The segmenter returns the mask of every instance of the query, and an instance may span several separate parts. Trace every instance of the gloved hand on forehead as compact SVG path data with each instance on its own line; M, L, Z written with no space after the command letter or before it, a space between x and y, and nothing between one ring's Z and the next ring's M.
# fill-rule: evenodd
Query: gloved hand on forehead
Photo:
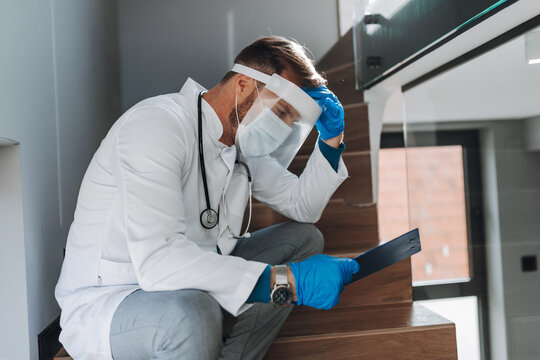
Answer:
M343 133L345 124L344 123L344 110L338 98L326 86L322 86L317 88L303 88L304 91L317 102L322 109L322 113L316 123L316 126L320 136L323 140L327 140Z
M341 258L324 255L316 255L297 263L290 263L290 268L295 278L297 302L297 305L305 305L316 308L328 310L338 303L340 294L346 285L352 281L352 274L358 272L360 268L359 264L355 260L348 258Z

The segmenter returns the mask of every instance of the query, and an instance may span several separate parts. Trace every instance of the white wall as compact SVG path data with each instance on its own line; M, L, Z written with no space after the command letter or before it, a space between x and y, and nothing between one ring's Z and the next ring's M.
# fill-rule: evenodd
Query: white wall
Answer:
M0 118L0 136L19 142L24 244L17 244L17 251L7 247L6 236L17 229L1 230L0 251L10 252L12 276L3 280L17 282L1 288L0 309L10 309L17 323L3 321L0 330L0 359L37 359L37 335L60 313L53 295L61 264L67 231L72 219L79 186L88 162L106 131L119 114L116 8L115 3L107 0L83 0L75 2L67 0L33 1L5 0L0 3ZM0 170L1 182L13 175L7 166ZM8 302L15 297L21 306L13 308ZM24 328L24 333L11 331Z
M163 0L156 2L141 0L118 0L121 73L122 107L125 110L144 98L160 94L179 91L187 77L191 77L206 87L213 87L231 67L235 56L242 48L252 42L258 37L271 34L295 38L299 42L306 45L312 52L315 59L319 59L338 39L337 9L336 0L257 1L247 0L224 0L220 1L202 0L195 1Z
M532 151L540 151L540 116L530 118L526 119L524 130L525 138L525 145L527 150Z
M18 145L0 146L0 274L9 275L0 277L0 285L2 297L0 311L0 318L5 325L0 328L0 337L4 349L0 355L1 359L14 359L19 358L24 359L29 358L27 300L26 275L25 261L13 261L13 259L24 259L25 250L24 237L20 159L20 149ZM16 346L8 346L12 344Z
M494 152L495 160L498 203L499 233L501 244L504 301L508 341L509 359L529 359L536 358L540 352L540 344L538 340L540 333L540 271L521 272L521 257L525 255L534 255L540 260L540 153L526 151L524 137L524 121L498 121L493 124L494 148L484 150Z
M486 124L481 132L480 141L481 145L482 185L484 193L483 199L486 248L487 285L489 313L489 324L491 355L493 360L506 360L508 355L505 297L504 293L505 287L503 272L503 259L500 230L498 189L497 178L497 166L496 149L494 129Z

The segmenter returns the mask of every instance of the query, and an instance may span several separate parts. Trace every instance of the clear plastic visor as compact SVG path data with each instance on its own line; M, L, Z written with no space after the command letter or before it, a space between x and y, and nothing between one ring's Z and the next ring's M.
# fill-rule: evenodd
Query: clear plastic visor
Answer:
M256 80L265 84L264 86L257 86L255 92L255 98L250 108L240 121L237 137L237 143L244 155L251 154L255 157L268 155L276 159L283 167L287 168L309 134L322 111L320 107L307 93L290 81L277 74L269 75L236 63L232 70L251 77ZM254 141L247 141L250 137L260 139L258 147L253 146Z
M285 100L273 92L269 90L263 85L263 87L258 86L255 95L255 100L243 119L239 119L244 126L247 126L251 123L262 113L269 110L287 126L292 127L293 123L301 119L301 114L290 104Z

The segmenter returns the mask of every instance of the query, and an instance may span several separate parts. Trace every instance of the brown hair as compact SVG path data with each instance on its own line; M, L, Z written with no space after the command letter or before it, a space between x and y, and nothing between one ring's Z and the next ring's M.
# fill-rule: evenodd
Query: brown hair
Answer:
M308 56L309 50L294 40L290 40L283 37L275 36L266 36L260 38L243 49L236 57L234 62L245 65L270 75L274 73L280 74L284 71L290 72L298 81L302 86L312 88L328 84L326 79L316 71L313 59ZM229 71L220 82L226 82L238 73Z

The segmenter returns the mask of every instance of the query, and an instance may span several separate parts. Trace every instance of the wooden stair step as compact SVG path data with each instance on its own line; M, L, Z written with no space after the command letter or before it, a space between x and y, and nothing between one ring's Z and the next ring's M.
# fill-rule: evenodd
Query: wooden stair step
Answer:
M325 252L330 254L351 253L360 253L379 245L378 224L377 209L375 205L364 207L351 206L340 199L330 201L316 225L323 234L325 238Z
M340 302L334 309L349 308L356 308L362 306L369 306L396 303L408 303L412 301L411 272L411 259L407 258L395 264L346 286L340 297ZM336 255L336 256L353 258L360 253L353 253L351 254ZM300 311L309 312L318 311L308 307L299 308Z
M363 103L363 93L358 91L356 88L356 78L354 61L353 61L327 71L326 72L328 83L327 87L335 94L343 105Z
M371 157L369 152L365 151L363 152L347 152L342 155L343 160L347 165L349 176L339 187L332 196L333 199L343 198L347 203L356 205L371 204L373 200L371 169ZM308 154L301 156L296 156L289 167L289 171L299 176L303 171L309 158Z
M370 151L371 147L370 140L368 110L368 105L365 103L353 103L355 104L344 105L345 121L344 141L347 147L346 152L357 151Z
M322 232L325 238L325 247L324 252L329 254L360 253L379 245L377 210L375 205L364 207L360 207L348 205L341 199L334 199L329 202L320 219L316 224L317 228ZM252 232L265 227L285 221L289 221L289 219L259 202L253 202L252 219L250 230Z
M344 141L347 147L345 153L360 151L370 151L369 129L368 108L366 103L358 103L356 104L348 105L344 106L345 118L345 122ZM318 137L318 132L315 126L306 139L304 143L296 155L311 155L315 143ZM345 163L349 166L351 164Z
M334 309L351 308L389 304L410 303L412 299L411 274L410 259L406 259L378 272L348 285L341 294L339 304L334 307ZM294 311L316 313L312 315L317 317L319 310L308 307L300 307ZM348 257L352 258L358 254L352 254L348 255L342 255L339 257Z
M338 40L319 60L317 63L317 69L325 72L343 64L354 61L353 42L354 41L353 34L353 30L352 28Z
M62 347L54 357L53 360L72 360L72 358L63 347Z
M354 65L355 59L353 49L353 30L351 29L337 41L317 63L317 68L324 72L328 81L328 86L338 97L344 105L352 103L356 103L363 102L363 92L356 90L356 77Z
M298 311L294 310L266 355L266 359L423 359L457 359L457 352L454 323L415 303L400 304L354 308L333 309L328 311L321 310L316 313Z

